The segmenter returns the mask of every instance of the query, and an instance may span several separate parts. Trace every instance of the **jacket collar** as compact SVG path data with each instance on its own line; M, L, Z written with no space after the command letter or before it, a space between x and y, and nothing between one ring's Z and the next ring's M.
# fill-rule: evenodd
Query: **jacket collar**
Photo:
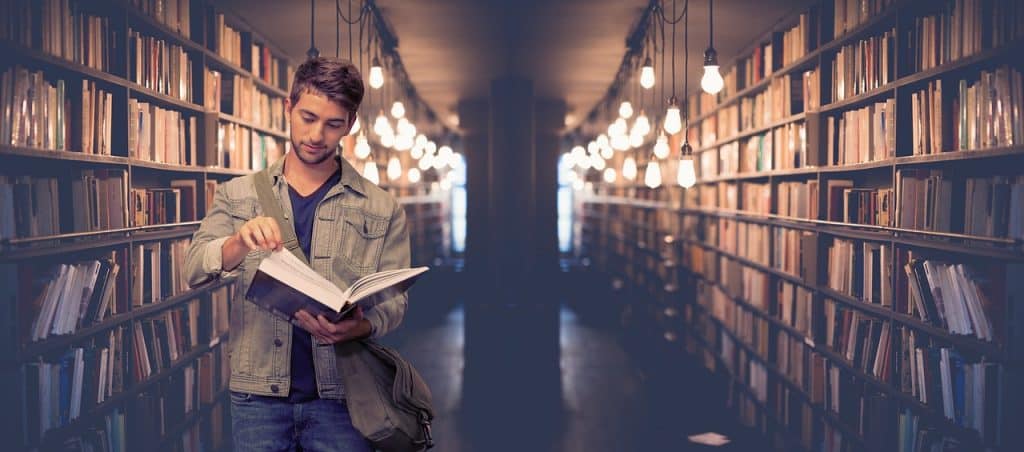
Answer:
M346 160L339 155L335 155L335 161L339 163L339 169L341 172L341 177L339 182L341 185L353 190L363 196L366 196L366 191L363 183L363 179L352 165ZM276 183L279 177L283 176L284 155L268 168L271 179Z

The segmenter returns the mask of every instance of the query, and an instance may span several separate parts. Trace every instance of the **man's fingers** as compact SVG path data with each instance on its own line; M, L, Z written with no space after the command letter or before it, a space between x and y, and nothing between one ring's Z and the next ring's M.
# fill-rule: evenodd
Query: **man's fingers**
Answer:
M249 226L253 237L253 241L259 249L265 249L266 245L266 239L258 223L255 223Z
M239 234L243 242L250 251L257 248L256 244L253 239L251 230L248 228L242 228Z
M269 229L271 233L271 237L277 246L275 248L279 247L282 243L282 239L280 229L278 224L276 220L272 218L268 218L268 223Z
M263 218L263 221L258 222L259 229L265 240L264 245L269 249L276 249L280 241L276 236L275 220L268 218Z

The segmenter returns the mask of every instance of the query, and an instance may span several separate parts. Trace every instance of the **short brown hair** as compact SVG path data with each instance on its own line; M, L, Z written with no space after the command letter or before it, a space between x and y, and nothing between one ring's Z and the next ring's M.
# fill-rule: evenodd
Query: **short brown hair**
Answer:
M293 106L297 103L301 94L305 92L324 95L331 101L336 102L355 116L364 95L364 84L360 73L357 67L347 60L324 57L315 57L307 60L298 67L295 73L289 98Z

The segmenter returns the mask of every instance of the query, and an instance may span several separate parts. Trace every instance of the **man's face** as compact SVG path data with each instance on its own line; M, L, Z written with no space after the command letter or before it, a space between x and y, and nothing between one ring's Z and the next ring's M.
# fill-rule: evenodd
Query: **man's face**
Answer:
M289 116L292 146L296 155L302 162L312 165L318 164L332 157L341 138L347 134L351 128L350 113L338 103L330 101L326 96L314 93L303 92L296 103L292 105L289 97L285 100L286 110Z

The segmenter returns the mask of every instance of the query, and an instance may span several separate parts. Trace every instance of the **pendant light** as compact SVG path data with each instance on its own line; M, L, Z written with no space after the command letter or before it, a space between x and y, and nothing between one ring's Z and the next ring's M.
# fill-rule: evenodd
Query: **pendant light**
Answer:
M409 183L414 184L418 183L421 178L421 172L417 167L413 167L408 170L407 176Z
M675 39L676 27L677 21L672 21L672 44L671 48L672 56L671 66L672 92L664 121L663 127L664 131L671 135L678 133L681 129L681 124L680 113L677 99L675 93ZM662 26L661 32L663 43L662 48L663 56L666 49L664 45L664 26ZM676 1L673 0L673 17L676 12Z
M375 56L372 63L369 74L369 83L372 89L379 89L383 86L384 82L383 68L380 64L379 58Z
M649 160L645 172L645 177L644 182L646 186L653 189L657 188L661 185L662 181L659 161L655 158Z
M660 133L653 148L653 152L655 156L659 159L663 159L667 157L670 151L668 143L667 137L664 133Z
M701 80L701 87L706 93L714 95L721 91L724 85L724 81L719 71L719 65L717 57L717 53L713 46L713 0L709 0L709 46L705 52L704 57L704 74Z
M403 118L405 114L405 110L404 106L402 102L396 100L392 105L390 112L393 117L397 119Z
M611 184L615 182L617 175L614 169L609 167L604 169L603 176L603 180L607 183Z
M621 103L618 111L620 118L628 119L628 118L632 117L633 113L634 113L632 105L627 99Z
M693 156L693 150L691 146L688 142L688 133L684 132L683 143L680 154L677 171L677 183L684 188L690 188L696 183L695 166ZM684 36L684 45L687 49L684 53L684 93L688 92L688 16L687 14ZM687 108L687 127L688 125L688 114L689 110Z
M371 153L371 148L366 137L364 133L360 133L357 137L355 146L354 151L356 158L361 159L366 159Z
M364 166L363 177L378 186L380 182L378 169L375 160L371 159L366 161Z
M386 173L389 181L395 181L399 179L402 174L402 170L401 163L397 156L392 155L390 158L387 166Z
M632 155L627 155L624 160L622 170L622 176L626 179L632 181L636 179L637 173L637 168L635 160Z
M316 16L315 11L315 0L311 0L310 3L311 8L310 33L310 46L306 53L307 59L313 59L319 57L319 50L315 46L315 20Z
M641 69L640 81L640 85L645 89L651 89L655 84L655 73L652 61L649 55L645 59L645 60Z

